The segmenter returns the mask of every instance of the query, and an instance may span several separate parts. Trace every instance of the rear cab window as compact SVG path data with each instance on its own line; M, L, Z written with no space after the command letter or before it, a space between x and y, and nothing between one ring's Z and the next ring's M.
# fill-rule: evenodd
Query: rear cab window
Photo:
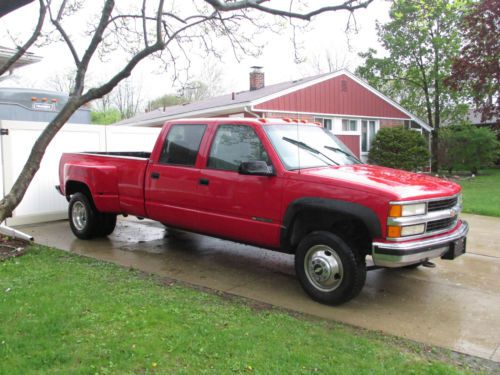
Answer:
M207 125L201 124L173 124L169 130L161 151L158 163L162 164L182 166L193 167L195 166L198 154L199 148L207 127Z

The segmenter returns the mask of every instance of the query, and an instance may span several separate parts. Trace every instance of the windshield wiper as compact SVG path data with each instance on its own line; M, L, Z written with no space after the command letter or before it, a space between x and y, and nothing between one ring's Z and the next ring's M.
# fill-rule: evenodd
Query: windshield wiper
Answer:
M336 165L340 165L338 163L323 153L316 149L310 146L303 142L299 141L286 137L282 137L282 139L288 142L308 151L314 154L320 155L327 159Z
M334 147L330 146L323 146L327 149L335 152L339 152L345 155L353 160L357 161L356 162L361 164L362 162L357 158L351 154L339 148Z

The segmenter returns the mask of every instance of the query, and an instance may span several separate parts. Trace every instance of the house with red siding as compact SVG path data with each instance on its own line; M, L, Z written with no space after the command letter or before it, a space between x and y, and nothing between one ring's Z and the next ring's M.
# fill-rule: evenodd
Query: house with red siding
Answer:
M163 110L151 111L117 123L115 125L160 127L165 121L180 118L215 117L296 118L320 123L324 127L331 131L339 138L360 158L366 160L371 143L378 130L383 127L402 126L420 132L428 138L432 129L424 122L350 72L344 69L333 72L266 86L264 73L260 67L251 67L249 91L236 92L196 102L167 107Z

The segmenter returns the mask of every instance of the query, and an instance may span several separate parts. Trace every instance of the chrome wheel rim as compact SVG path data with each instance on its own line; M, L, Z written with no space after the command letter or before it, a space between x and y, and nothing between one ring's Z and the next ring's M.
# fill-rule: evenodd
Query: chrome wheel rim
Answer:
M338 288L342 281L344 273L341 260L338 254L333 249L326 245L315 245L307 251L304 262L304 267L305 273L310 283L319 290L329 292Z
M87 224L88 217L87 215L87 211L83 203L78 201L73 204L72 209L72 221L76 229L80 231L84 230Z

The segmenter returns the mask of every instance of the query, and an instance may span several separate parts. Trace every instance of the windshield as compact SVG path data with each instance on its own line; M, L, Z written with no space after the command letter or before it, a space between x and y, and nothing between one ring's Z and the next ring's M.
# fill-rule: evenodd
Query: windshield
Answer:
M271 125L263 127L271 141L281 160L286 169L290 170L337 165L341 165L360 164L361 163L343 143L329 131L318 126L305 124L293 125L288 124L286 125Z

